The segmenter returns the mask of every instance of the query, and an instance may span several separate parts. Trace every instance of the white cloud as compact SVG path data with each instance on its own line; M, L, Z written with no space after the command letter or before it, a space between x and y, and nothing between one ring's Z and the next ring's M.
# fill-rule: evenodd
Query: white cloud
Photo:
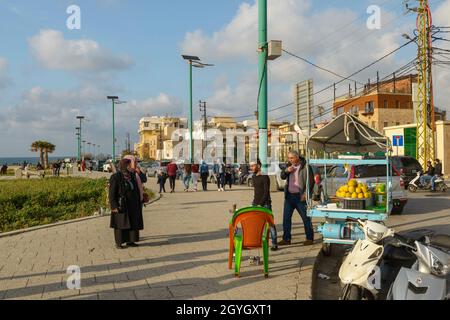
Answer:
M52 141L57 147L56 155L74 155L76 151L76 145L75 128L78 124L75 116L82 115L86 116L87 121L83 124L83 135L86 140L103 146L103 151L108 152L111 141L112 124L111 105L106 96L111 92L123 93L123 89L100 86L85 86L71 90L50 90L40 87L34 87L23 93L20 102L13 106L3 108L0 114L0 126L2 130L2 139L0 139L0 150L8 150L8 155L24 155L29 149L30 143L38 139ZM131 134L133 141L138 141L137 133L140 118L147 114L152 115L179 114L181 110L181 103L176 99L166 94L162 93L155 97L142 100L133 100L125 104L116 106L116 136L120 144L127 131ZM13 146L10 141L14 141Z
M101 47L97 42L88 39L76 40L66 40L61 31L51 30L42 30L28 41L32 52L35 57L44 67L55 70L87 72L97 72L118 70L125 69L131 66L132 62L130 58L125 56L118 56L114 54L109 50Z
M119 117L121 121L128 122L132 121L136 125L141 117L148 116L160 116L169 115L178 116L183 113L182 107L182 103L179 99L172 97L165 93L160 93L157 97L153 97L143 100L132 100L125 104L123 108L119 107L118 109Z
M359 12L346 8L330 8L319 11L313 11L313 1L280 0L269 2L268 14L269 26L269 39L278 39L283 41L283 45L286 50L306 58L324 67L346 76L386 54L404 43L401 34L412 27L399 22L404 16L398 16L392 9L382 8L382 30L367 30L365 12ZM258 26L256 0L251 3L243 3L233 18L219 30L208 34L200 29L187 33L181 45L182 51L194 55L200 53L205 60L224 64L240 62L243 66L239 81L233 85L229 83L221 85L209 99L218 110L226 110L226 114L237 115L250 114L254 112L259 84L256 77L257 42ZM314 68L284 53L282 58L269 63L269 75L270 87L269 98L271 106L279 106L292 101L292 87L294 83L313 78L316 91L342 79ZM402 66L402 59L391 57L355 77L360 82L365 82L369 77L374 79L378 70L382 77ZM315 97L318 104L333 97L332 89ZM338 95L348 91L349 80L338 86ZM270 114L274 118L290 112L286 109Z

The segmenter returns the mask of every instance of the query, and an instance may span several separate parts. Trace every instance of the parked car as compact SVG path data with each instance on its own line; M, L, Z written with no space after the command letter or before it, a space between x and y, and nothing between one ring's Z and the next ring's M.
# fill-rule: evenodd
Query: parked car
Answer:
M151 164L149 168L147 168L147 175L150 177L156 177L159 170L160 171L168 173L167 172L167 168L171 161L156 161L155 163Z
M107 160L103 166L103 172L113 173L111 172L113 172L113 168L114 164L113 164L111 159L109 160Z
M405 189L407 189L410 182L416 177L418 172L421 171L423 172L423 169L419 161L412 157L406 156L397 156L393 157L392 156L393 164L400 173L403 180L405 184Z

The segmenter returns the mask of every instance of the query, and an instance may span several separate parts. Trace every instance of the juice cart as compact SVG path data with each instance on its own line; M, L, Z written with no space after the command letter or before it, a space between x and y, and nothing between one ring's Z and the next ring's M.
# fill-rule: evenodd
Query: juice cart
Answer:
M346 113L339 116L308 139L307 146L307 160L321 175L322 188L325 195L320 202L315 202L308 196L308 215L312 218L318 218L323 219L323 223L319 226L318 231L323 237L323 250L324 254L330 254L332 245L352 245L356 240L364 238L364 233L352 219L357 219L381 222L387 220L393 207L392 184L391 144L389 139L369 127L353 115ZM382 184L375 179L362 181L355 177L351 176L357 166L386 166L386 178ZM337 167L344 168L348 171L348 178L341 179L341 185L332 184L334 190L328 190L330 185L327 181L331 169ZM309 180L315 177L308 177ZM378 153L378 157L373 156Z

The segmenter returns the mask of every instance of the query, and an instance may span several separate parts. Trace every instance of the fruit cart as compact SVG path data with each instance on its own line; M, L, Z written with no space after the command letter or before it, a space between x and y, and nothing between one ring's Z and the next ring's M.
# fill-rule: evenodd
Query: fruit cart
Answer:
M325 195L320 202L314 202L308 194L308 215L313 218L323 219L323 223L319 226L318 231L323 237L323 250L325 254L329 254L333 244L353 244L356 240L364 238L364 233L352 219L368 220L381 222L387 220L393 207L392 184L391 145L389 139L369 127L354 116L346 113L339 116L308 139L307 146L307 157L308 163L321 173L321 182ZM366 166L386 166L386 179L381 183L376 178L372 181L359 181L357 177L352 177L352 172L356 166ZM348 170L348 178L344 178L345 182L333 190L327 190L327 179L328 169L339 166ZM374 157L375 152L384 156ZM308 173L308 179L314 179Z

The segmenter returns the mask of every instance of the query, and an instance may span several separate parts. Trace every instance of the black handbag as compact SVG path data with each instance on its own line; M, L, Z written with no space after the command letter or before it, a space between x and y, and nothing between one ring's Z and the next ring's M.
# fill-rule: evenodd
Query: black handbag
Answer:
M131 225L128 213L126 207L126 195L124 191L125 187L124 186L124 181L122 176L121 182L119 188L119 204L118 213L112 213L111 216L111 228L121 230L127 230L131 229Z

